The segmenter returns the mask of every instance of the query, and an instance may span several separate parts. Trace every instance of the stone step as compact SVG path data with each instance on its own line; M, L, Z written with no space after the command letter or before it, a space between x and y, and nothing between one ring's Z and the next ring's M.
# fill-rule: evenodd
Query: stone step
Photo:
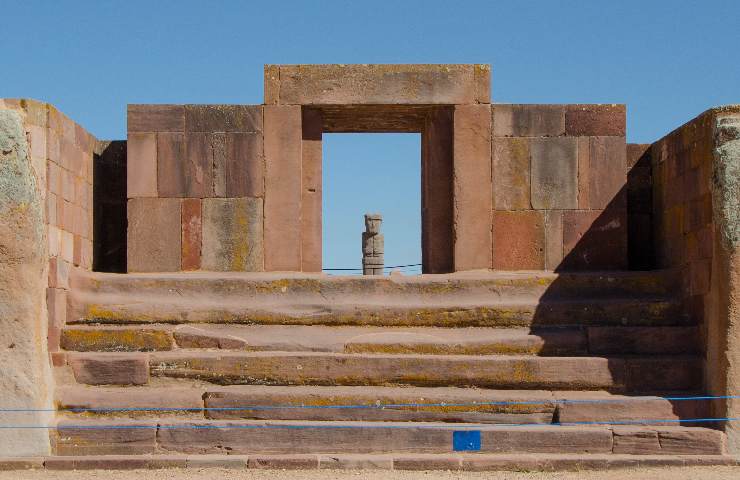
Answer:
M446 387L363 387L251 386L206 387L111 387L67 386L56 388L56 403L61 415L72 417L116 417L129 418L162 417L263 420L297 420L463 422L500 424L603 423L641 423L655 425L677 425L680 419L708 418L709 414L709 400L671 400L657 396L623 396L602 392L489 390Z
M179 348L197 348L256 351L302 351L352 353L399 353L475 355L510 354L529 354L542 356L604 354L679 354L698 353L698 328L693 326L679 327L564 327L512 328L362 327L343 327L317 326L193 324L189 325L115 326L92 326L82 325L68 326L63 329L61 339L62 348L69 351L129 352L140 351L167 351Z
M456 447L472 448L483 453L543 453L586 454L721 455L725 453L723 432L699 427L620 426L513 426L473 424L453 424L421 422L337 422L233 420L111 420L65 419L59 421L51 436L56 455L185 454L368 454L391 453L397 454L452 453Z
M531 389L604 390L634 392L682 390L693 390L701 386L702 360L696 356L610 357L543 357L519 355L478 356L464 355L430 355L354 354L311 352L246 352L179 350L170 352L138 353L67 353L67 361L78 383L96 385L141 385L150 383L150 379L185 379L223 385L239 384L254 385L393 385L478 387L508 389Z
M558 274L542 272L493 273L488 272L410 277L338 277L316 274L231 274L217 273L136 274L118 275L74 271L67 315L67 323L138 324L163 323L220 323L310 325L374 325L459 327L472 326L491 327L563 325L688 325L692 319L684 315L680 304L671 293L675 288L675 276L669 272L625 272Z
M269 469L292 470L301 469L358 470L491 471L548 471L621 470L639 468L680 467L740 466L740 460L729 455L696 455L592 454L557 454L547 453L525 454L401 454L261 455L177 455L163 454L154 456L128 455L57 456L25 458L5 458L0 460L0 470L22 470L35 469L58 470L133 470L218 468L223 469Z

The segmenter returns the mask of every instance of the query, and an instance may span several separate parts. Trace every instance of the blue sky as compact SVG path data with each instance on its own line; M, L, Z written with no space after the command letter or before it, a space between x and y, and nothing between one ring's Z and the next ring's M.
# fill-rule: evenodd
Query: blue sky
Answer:
M127 103L262 103L262 66L267 63L492 63L492 96L494 101L520 103L627 103L629 142L650 142L713 105L740 102L740 2L734 1L466 1L277 1L66 1L0 0L3 24L0 30L0 97L30 97L52 102L100 138L125 138L125 107ZM386 264L419 262L419 135L328 135L325 144L325 267L353 267L359 264L359 238L364 210L379 210L385 215Z

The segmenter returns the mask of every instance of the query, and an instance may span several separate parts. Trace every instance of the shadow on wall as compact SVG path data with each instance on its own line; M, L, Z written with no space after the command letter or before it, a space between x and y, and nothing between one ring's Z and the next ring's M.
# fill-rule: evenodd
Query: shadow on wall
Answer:
M602 385L582 385L585 390L605 390L628 396L690 396L702 391L703 379L698 319L688 314L680 299L681 279L674 271L655 271L652 225L652 189L649 145L628 146L629 173L627 183L602 212L590 217L582 212L563 217L564 231L584 231L578 238L564 238L564 249L570 250L556 270L560 275L544 292L533 314L531 331L546 342L540 355L590 356L595 362L577 364L587 378L602 378ZM657 400L638 404L633 408L620 404L609 406L595 404L590 420L613 422L643 422L651 424L718 427L710 423L676 422L685 419L710 418L710 401ZM573 417L568 409L562 409L556 421L567 422L587 420ZM566 225L579 220L583 225ZM629 269L643 272L612 271ZM603 275L593 274L601 270Z
M93 196L93 240L93 270L103 272L126 273L127 214L126 209L127 182L126 141L98 141L94 157Z

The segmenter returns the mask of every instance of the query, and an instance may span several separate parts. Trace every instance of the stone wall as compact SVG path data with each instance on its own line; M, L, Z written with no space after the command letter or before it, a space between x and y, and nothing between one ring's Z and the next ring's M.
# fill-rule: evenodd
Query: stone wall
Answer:
M263 157L263 107L244 105L130 105L128 109L127 174L128 219L127 262L129 272L206 270L219 271L264 271L263 236L264 162Z
M711 109L652 144L650 149L653 183L653 229L657 267L675 269L683 280L682 293L687 313L701 323L705 348L705 385L707 393L720 396L740 394L740 254L740 224L738 220L740 189L740 105ZM712 401L714 418L740 417L740 402L735 399ZM732 452L740 452L740 431L735 423L729 422L725 427Z
M627 265L627 232L626 195L627 171L625 133L625 107L621 105L512 105L496 104L492 106L493 140L493 245L492 268L506 270L589 270L624 269Z

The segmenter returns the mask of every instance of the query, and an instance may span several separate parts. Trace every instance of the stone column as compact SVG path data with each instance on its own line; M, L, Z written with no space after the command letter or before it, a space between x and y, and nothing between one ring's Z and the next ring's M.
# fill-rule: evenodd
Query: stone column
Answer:
M0 108L0 363L2 367L0 374L0 409L48 409L52 407L51 396L52 385L47 348L47 316L45 297L48 254L41 197L31 162L31 154L26 137L23 118L19 112ZM48 455L50 450L48 430L42 428L4 429L0 430L0 456L31 456ZM0 419L3 427L14 425L37 426L50 425L52 414L37 411L3 414Z
M363 275L382 275L384 264L384 236L380 233L380 229L382 222L382 215L378 214L365 214L365 230L362 235L363 267Z

